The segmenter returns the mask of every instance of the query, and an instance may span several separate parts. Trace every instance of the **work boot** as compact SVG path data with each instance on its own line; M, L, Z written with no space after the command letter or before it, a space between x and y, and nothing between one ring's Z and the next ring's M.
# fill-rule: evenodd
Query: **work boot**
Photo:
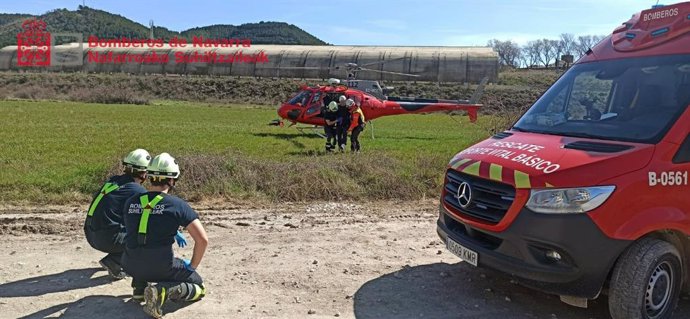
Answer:
M108 273L113 279L118 280L124 279L127 276L125 272L123 271L121 266L108 258L109 257L105 257L99 261L99 263L102 267L108 271Z
M143 287L139 288L134 288L133 291L132 295L132 299L139 302L144 301L145 297L145 288Z
M149 283L144 290L144 294L145 304L143 307L144 312L149 315L155 318L162 318L163 314L162 307L166 299L166 290L163 286L159 288Z

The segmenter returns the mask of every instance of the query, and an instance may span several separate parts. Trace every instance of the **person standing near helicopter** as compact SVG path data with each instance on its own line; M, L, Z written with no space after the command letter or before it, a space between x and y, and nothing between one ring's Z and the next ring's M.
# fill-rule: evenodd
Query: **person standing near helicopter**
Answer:
M351 132L351 151L359 153L360 147L359 136L365 127L365 123L366 119L360 107L351 99L347 99L346 102L347 107L350 111L351 116L350 119L351 122L346 132Z
M339 99L337 115L337 125L336 130L337 140L337 144L340 151L343 152L345 149L347 142L348 129L350 125L350 120L351 116L350 111L346 104L347 99L345 95L340 95Z
M331 101L325 109L324 117L325 123L324 127L326 138L326 145L325 147L327 152L332 152L335 148L338 141L337 135L338 105L335 101Z

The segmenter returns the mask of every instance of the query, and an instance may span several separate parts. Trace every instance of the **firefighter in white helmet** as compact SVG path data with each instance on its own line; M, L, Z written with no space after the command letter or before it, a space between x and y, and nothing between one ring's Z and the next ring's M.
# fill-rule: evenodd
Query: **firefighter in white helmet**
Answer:
M131 276L135 295L143 291L145 301L144 312L156 318L162 317L163 313L162 308L166 300L189 301L197 301L206 294L202 279L196 270L200 264L208 244L208 238L197 214L186 201L168 193L176 184L180 174L179 166L174 158L167 153L162 153L152 159L148 169L149 180L151 184L150 191L136 195L128 200L124 205L126 212L124 218L127 233L125 241L125 253L122 260L124 270ZM180 227L187 229L194 241L192 260L183 260L174 256L172 245Z
M122 207L127 199L134 195L145 191L141 184L145 181L149 162L151 158L148 152L143 149L137 149L126 155L122 162L124 169L123 174L110 177L94 196L88 210L84 226L85 237L90 246L108 254L99 261L100 265L107 270L110 276L115 279L122 279L127 275L122 271L121 259L124 249L125 228L124 228Z
M348 128L350 125L350 118L351 116L348 108L346 104L347 98L344 94L339 97L338 109L337 122L336 133L337 139L337 143L338 147L341 152L345 149L347 142Z
M337 126L338 105L335 101L331 101L325 109L324 115L324 119L325 123L324 128L326 139L326 144L325 148L328 153L334 150L336 146L337 140L336 132Z

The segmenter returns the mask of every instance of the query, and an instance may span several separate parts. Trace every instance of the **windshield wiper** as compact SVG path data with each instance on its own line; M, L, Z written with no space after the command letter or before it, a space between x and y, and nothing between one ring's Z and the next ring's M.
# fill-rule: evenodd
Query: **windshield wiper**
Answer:
M556 135L562 135L561 132L554 132L542 130L538 130L530 129L531 130L514 127L510 128L521 132L533 133L537 134Z
M571 137L589 138L596 139L607 139L607 137L600 136L587 133L577 132L559 132L556 134Z

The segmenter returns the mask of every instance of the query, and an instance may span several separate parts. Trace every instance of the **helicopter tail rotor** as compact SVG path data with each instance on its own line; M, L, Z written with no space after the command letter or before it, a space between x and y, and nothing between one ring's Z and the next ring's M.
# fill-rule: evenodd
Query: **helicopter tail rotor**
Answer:
M489 77L484 77L481 81L474 93L469 100L470 104L478 104L478 103L482 96L484 91L485 85L488 83Z
M475 91L472 95L469 100L457 100L457 103L464 104L477 105L481 105L479 102L483 94L485 87L488 82L489 78L485 76L480 82L477 87ZM477 108L471 108L466 111L470 119L470 122L475 122L477 118ZM457 111L451 111L447 114L452 117L456 115L461 115L464 113Z

